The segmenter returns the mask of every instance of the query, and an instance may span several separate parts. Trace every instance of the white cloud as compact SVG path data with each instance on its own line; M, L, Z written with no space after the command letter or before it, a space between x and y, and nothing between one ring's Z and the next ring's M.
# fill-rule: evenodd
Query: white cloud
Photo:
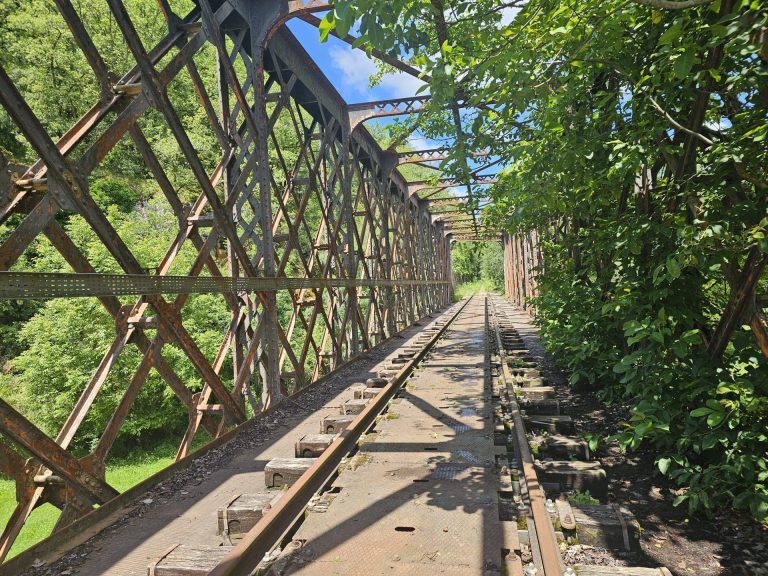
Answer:
M363 51L355 49L349 49L339 46L332 46L329 50L332 67L341 73L341 80L345 87L361 95L370 93L369 77L377 71L376 63L366 55ZM398 72L382 76L379 86L388 92L388 97L397 97L412 96L424 82L408 74Z
M514 20L521 10L521 8L515 7L505 7L501 12L501 18L500 25L504 26L508 25Z
M360 93L368 92L369 76L376 72L376 65L365 53L359 50L350 49L346 49L339 46L332 46L329 50L332 66L341 73L341 80L344 86Z
M409 74L398 72L397 73L389 74L383 76L381 81L380 86L391 91L394 97L412 96L425 82Z
M435 148L428 140L423 137L411 135L408 139L408 145L414 150L418 151L430 149Z

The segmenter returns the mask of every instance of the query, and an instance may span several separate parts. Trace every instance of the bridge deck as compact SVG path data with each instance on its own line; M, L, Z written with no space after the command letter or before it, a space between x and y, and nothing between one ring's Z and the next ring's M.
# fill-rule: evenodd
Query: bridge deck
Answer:
M421 333L420 326L413 326L343 368L324 385L298 400L298 404L288 400L284 409L253 427L244 429L236 439L220 448L215 469L193 463L188 470L139 498L139 509L127 512L128 517L103 531L52 566L43 566L29 573L48 574L50 569L63 570L70 568L79 576L146 576L148 565L174 544L205 545L218 545L222 539L217 533L217 511L239 494L265 492L264 467L272 458L293 457L295 441L305 435L319 432L320 418L327 415L338 415L341 404L352 396L349 386L375 376L391 356ZM142 504L142 500L151 500L150 504ZM427 318L423 326L433 321Z
M319 575L432 574L503 574L501 550L504 546L498 508L498 476L496 472L490 382L486 352L486 333L483 298L475 298L463 311L403 391L335 483L342 490L324 513L309 513L283 557L283 574Z

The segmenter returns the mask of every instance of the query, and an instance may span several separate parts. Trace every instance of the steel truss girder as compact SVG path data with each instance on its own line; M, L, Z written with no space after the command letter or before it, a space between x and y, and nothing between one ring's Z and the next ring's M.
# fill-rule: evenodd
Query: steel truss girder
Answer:
M480 235L477 236L473 235L455 235L451 237L452 241L457 241L488 242L502 239L501 238L501 233L500 232L496 234L484 236Z
M31 459L19 470L24 457L0 444L0 468L17 481L19 504L0 538L0 559L6 555L33 508L48 500L63 509L58 529L116 494L104 481L105 460L152 368L158 372L189 412L189 424L177 456L184 457L202 428L215 437L246 417L245 397L256 412L450 301L450 244L443 223L433 222L427 203L409 195L408 183L396 169L397 159L380 148L364 128L352 129L349 108L288 31L279 27L287 18L328 8L325 2L288 0L201 2L184 18L173 14L166 0L158 2L170 31L155 47L143 47L121 1L109 0L110 10L137 65L119 78L107 68L70 0L55 1L103 92L100 100L56 142L47 134L5 72L0 68L0 101L41 158L30 167L19 166L0 156L0 222L17 213L23 220L0 247L0 270L8 270L38 235L43 233L78 275L98 272L54 218L60 209L76 211L85 218L126 274L150 278L90 195L87 180L118 142L129 139L178 220L178 233L150 277L166 279L182 248L189 245L196 254L188 275L217 284L231 278L236 287L221 294L231 316L214 359L207 359L181 319L189 294L182 291L171 302L149 289L133 304L124 305L110 293L96 296L115 321L115 336L55 440L48 437L5 403L0 404L0 433ZM134 345L142 356L93 452L77 461L68 450L122 352ZM197 154L165 90L178 75L188 73L220 151L218 164L207 167ZM140 126L144 115L154 107L178 143L201 193L191 206L185 206ZM279 323L273 291L247 283L263 274L280 280L298 274L308 283L290 289L290 320ZM177 346L192 363L205 385L194 395L162 355L165 344ZM194 60L207 41L215 46L219 65L216 86L205 85ZM299 156L288 162L275 128L281 117L293 128ZM63 486L32 481L52 474L62 479ZM226 249L226 271L221 271L217 251L222 242ZM232 357L233 374L221 373L227 357ZM319 224L306 216L310 210L320 215Z
M454 181L437 184L431 184L427 183L423 184L409 184L409 194L413 195L423 190L434 190L428 194L421 196L422 199L427 199L444 190L456 187L465 187L469 185L474 185L474 186L495 184L498 181L494 179L480 179L467 182L456 182ZM476 197L473 193L473 198Z
M430 100L430 96L417 96L350 104L347 106L349 123L352 130L365 121L373 118L397 116L401 115L414 114L421 112L425 103Z
M451 196L438 198L424 198L422 199L428 202L430 207L445 205L451 205L459 203L466 203L467 200L484 201L490 200L487 196L479 194L473 194L472 196L466 195Z

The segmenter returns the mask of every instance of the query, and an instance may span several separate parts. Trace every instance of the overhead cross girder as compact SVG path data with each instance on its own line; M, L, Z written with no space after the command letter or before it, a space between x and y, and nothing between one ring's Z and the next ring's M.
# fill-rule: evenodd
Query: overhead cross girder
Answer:
M350 109L282 22L291 17L329 8L325 1L267 0L263 2L200 0L184 18L174 14L165 0L159 2L158 18L166 18L169 32L154 47L143 46L129 13L119 0L107 0L115 23L136 65L121 77L109 70L70 0L55 2L91 68L102 97L64 135L52 139L7 74L0 67L0 101L40 159L27 168L0 156L0 222L16 214L21 220L0 245L0 271L7 271L42 233L76 274L48 278L39 295L96 297L114 320L115 334L55 439L49 438L13 408L0 403L0 433L20 451L0 449L0 470L15 469L29 455L25 469L9 475L18 483L19 504L0 538L0 558L5 557L30 513L46 500L63 508L58 529L117 494L104 481L106 460L153 368L188 411L188 425L179 445L178 458L185 456L202 429L215 438L247 417L246 397L256 413L450 301L450 246L443 223L433 222L427 203L412 197L391 153L383 150L363 127L352 131ZM160 260L142 264L90 193L90 184L109 153L122 141L149 173L179 228ZM87 457L76 459L69 450L118 362L129 348L139 353L130 378L123 383L113 414ZM204 353L198 338L184 322L192 291L212 291L229 316L217 349ZM54 216L63 209L81 215L121 269L118 279L137 300L124 304L99 261L93 263ZM179 75L188 75L207 123L203 128L218 145L217 158L207 160L196 148L167 92ZM186 204L144 130L149 111L154 123L162 122L186 161L185 176L196 185L196 199ZM171 344L193 368L203 387L194 391L179 375L178 364L166 347ZM199 66L206 43L214 46L216 81L205 81ZM194 255L177 285L169 274L178 268L183 249ZM286 290L289 297L278 315L276 289ZM55 475L63 484L33 481Z
M398 165L401 165L411 163L420 163L434 161L441 161L447 159L449 156L449 151L444 148L434 148L432 149L428 149L416 151L405 151L396 153Z
M431 209L430 212L432 216L445 215L460 214L464 214L463 215L472 213L475 210L479 210L485 207L487 205L478 204L478 206L471 208L466 204L456 204L452 206L455 208L451 210L448 209L438 210Z
M485 237L465 236L457 236L452 238L457 242L481 242L481 243L497 241L501 239L501 233L497 234L499 235Z
M471 200L475 202L485 202L489 201L489 197L482 195L473 195L471 198L467 195L453 196L437 198L422 198L429 203L430 209L437 206L466 205L468 200ZM436 211L431 210L433 214Z
M350 104L347 108L350 125L353 130L357 126L363 122L370 119L382 117L387 117L418 113L422 111L424 103L429 102L430 96L417 96L374 101Z
M434 190L431 192L421 196L423 199L427 199L444 190L458 187L489 185L496 183L498 181L494 179L478 179L465 182L461 182L451 181L438 184L431 184L427 183L423 184L409 184L409 194L413 195L424 190ZM476 196L473 193L473 198Z

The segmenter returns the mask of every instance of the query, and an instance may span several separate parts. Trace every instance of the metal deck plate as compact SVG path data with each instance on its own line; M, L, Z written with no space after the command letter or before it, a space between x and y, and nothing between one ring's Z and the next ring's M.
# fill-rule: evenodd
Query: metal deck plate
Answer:
M478 299L463 312L424 365L408 383L407 390L376 427L376 431L334 483L342 489L325 513L310 513L294 537L294 545L302 550L281 566L281 574L321 575L432 574L500 574L502 535L499 517L490 397L485 391L484 370L484 328L482 300Z

